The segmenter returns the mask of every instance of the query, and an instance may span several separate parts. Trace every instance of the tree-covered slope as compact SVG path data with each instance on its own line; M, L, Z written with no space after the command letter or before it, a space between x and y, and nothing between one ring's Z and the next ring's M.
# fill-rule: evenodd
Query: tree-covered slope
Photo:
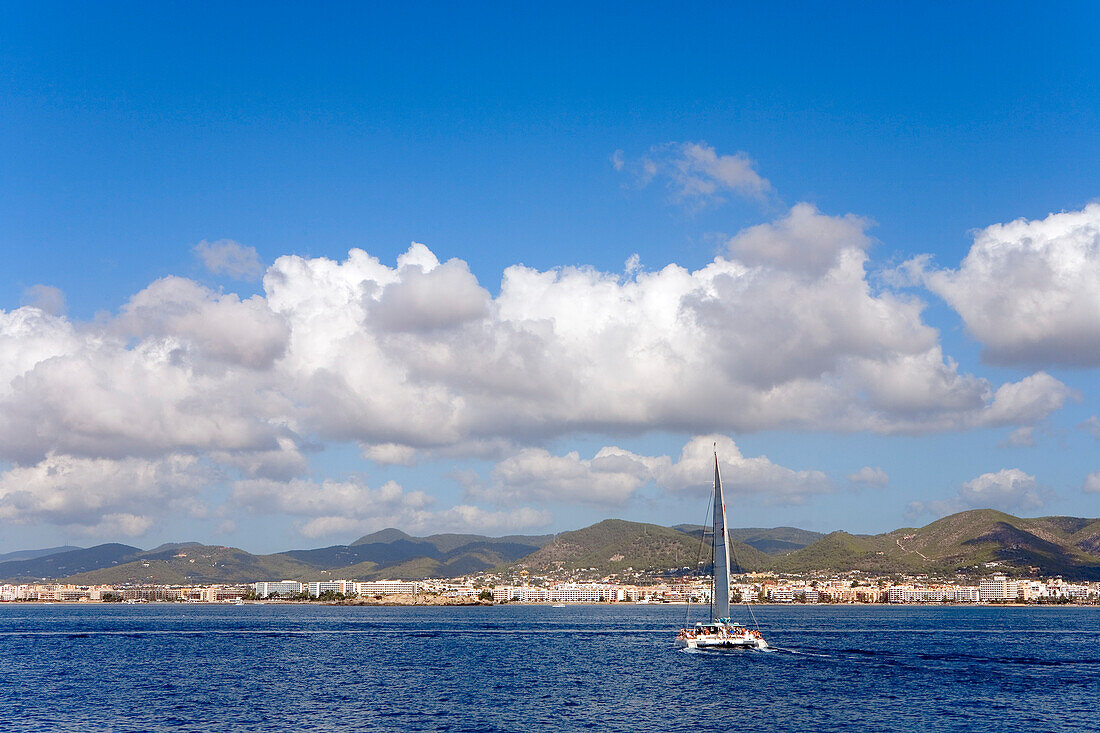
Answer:
M825 537L822 533L786 526L771 528L729 528L728 533L731 538L744 543L766 554L782 554L803 548ZM674 526L673 528L696 537L700 537L705 529L700 525L683 524Z
M190 544L169 549L144 552L134 561L114 566L68 576L67 582L82 584L105 584L148 583L154 580L159 584L219 583L240 583L264 580L297 579L316 574L316 569L285 555L255 555L236 548Z
M793 572L858 570L881 573L922 573L949 574L959 571L980 572L995 568L1014 573L1037 573L1079 579L1100 579L1100 521L1069 517L1022 518L987 508L954 514L918 528L904 528L878 535L858 536L836 531L806 548L775 559L775 570Z
M560 534L549 544L521 560L518 564L535 570L595 568L604 572L620 572L630 568L636 571L652 571L696 568L699 561L709 562L710 554L697 538L674 529L657 525L616 520L606 520L586 528ZM737 541L732 545L738 568L749 570L761 567L766 556L755 549Z
M59 578L78 573L125 564L137 558L143 551L139 548L116 543L108 543L84 549L79 549L57 553L35 558L0 563L0 579L12 582Z

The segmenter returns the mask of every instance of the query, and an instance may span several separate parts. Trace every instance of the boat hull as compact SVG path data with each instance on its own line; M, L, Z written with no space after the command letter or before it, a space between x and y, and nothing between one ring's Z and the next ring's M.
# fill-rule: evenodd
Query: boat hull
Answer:
M710 623L700 623L691 628L682 629L677 636L677 643L685 648L695 649L734 650L741 649L766 649L768 645L759 631L741 626L726 619L720 619Z
M766 649L768 645L763 639L746 638L740 639L716 638L689 638L677 641L683 648L706 650L741 650Z

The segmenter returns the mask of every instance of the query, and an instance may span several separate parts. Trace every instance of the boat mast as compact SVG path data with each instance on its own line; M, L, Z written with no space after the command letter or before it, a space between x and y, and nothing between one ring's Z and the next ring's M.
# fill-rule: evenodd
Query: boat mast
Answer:
M730 614L730 599L729 590L730 568L725 507L715 442L714 449L714 502L713 523L714 563L713 606L716 619L728 618Z

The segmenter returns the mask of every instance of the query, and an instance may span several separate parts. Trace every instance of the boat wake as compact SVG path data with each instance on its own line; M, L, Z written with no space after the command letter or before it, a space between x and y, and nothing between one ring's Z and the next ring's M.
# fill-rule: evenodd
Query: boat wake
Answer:
M755 647L733 648L718 649L712 648L700 648L684 647L677 650L683 653L719 656L728 656L732 654L745 653L768 653L775 652L780 650L774 647L754 648Z
M794 649L779 647L768 647L766 651L770 651L799 656L804 656L820 658L832 658L833 655L802 651Z

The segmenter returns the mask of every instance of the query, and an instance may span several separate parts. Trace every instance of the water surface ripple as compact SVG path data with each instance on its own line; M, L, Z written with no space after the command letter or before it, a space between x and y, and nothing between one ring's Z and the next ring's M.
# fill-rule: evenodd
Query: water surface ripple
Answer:
M684 607L647 605L546 607L396 608L299 606L63 605L0 605L0 715L3 730L105 731L517 731L533 729L623 731L697 731L741 728L771 731L1095 731L1100 729L1100 608L1001 608L834 606L761 607L755 610L774 652L690 653L673 648L674 630L684 622Z

